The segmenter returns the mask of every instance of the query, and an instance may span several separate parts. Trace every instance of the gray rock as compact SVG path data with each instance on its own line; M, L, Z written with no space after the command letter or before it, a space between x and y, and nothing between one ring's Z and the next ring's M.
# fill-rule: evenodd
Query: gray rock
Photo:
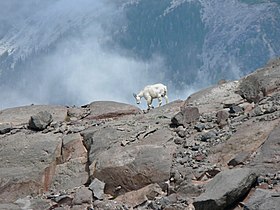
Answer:
M144 187L138 190L134 191L128 192L123 195L118 196L115 200L116 201L124 203L131 207L135 207L147 201L148 200L154 200L155 197L160 195L163 194L161 187L157 184L151 184L149 185Z
M203 131L206 127L205 124L199 123L198 123L193 127L199 132Z
M104 193L105 183L101 181L96 178L91 182L90 186L89 184L89 188L93 193L94 197L100 200L102 200L104 197Z
M144 145L129 145L124 148L124 147L111 148L99 155L95 162L89 167L93 173L93 177L96 177L106 183L106 193L113 195L123 192L140 189L148 184L153 183L164 184L169 179L171 164L172 166L172 155L175 151L175 147L163 147L159 145L146 144ZM121 189L118 193L115 189L121 185Z
M4 204L6 203L0 203L0 209L3 210L22 210L22 208L18 205L11 203Z
M122 117L127 115L131 115L140 114L141 112L141 110L135 106L127 104L110 101L95 101L97 102L92 102L92 103L86 106L90 111L90 114L85 118L88 119L98 119L113 118Z
M219 136L222 141L222 143L209 148L209 161L210 159L213 165L219 163L223 165L227 165L229 161L242 151L246 151L251 154L254 154L264 143L267 139L271 132L280 121L280 119L275 120L267 122L261 121L256 122L255 118L252 118L242 123L242 125L236 127L236 131L233 132L227 131L221 136ZM261 168L263 167L263 163L261 162L259 167ZM278 164L266 164L272 166Z
M10 135L0 139L0 189L6 189L0 191L0 203L7 201L13 201L21 196L26 196L32 194L36 195L37 194L49 190L55 170L56 160L60 158L61 148L62 142L59 135L49 134L48 135L37 133L30 134L21 132L11 135Z
M231 105L230 108L229 113L233 114L237 114L243 112L244 111L243 108L237 105Z
M216 115L217 119L217 124L218 122L219 127L221 127L221 128L228 124L227 119L228 121L229 116L229 113L228 112L224 110L219 110L221 111L218 111Z
M57 160L57 164L54 176L53 177L51 188L58 190L65 190L74 188L80 186L84 184L88 181L88 172L86 171L87 157L87 151L83 144L82 138L81 138L80 134L70 134L63 137L62 142L63 142L61 150L61 158Z
M255 181L257 177L256 173L252 170L248 168L237 168L239 169L234 169L221 172L217 175L206 185L206 189L204 193L202 193L199 197L195 198L194 205L196 210L207 210L211 209L216 210L221 210L225 209L233 204L244 196L250 189L252 185Z
M280 130L280 125L277 125L272 131L264 143L258 151L254 158L251 162L250 165L255 168L257 168L262 174L270 172L271 173L275 173L280 170L279 169L279 156L280 146L279 142Z
M169 179L171 164L172 166L173 152L175 154L176 146L173 140L174 134L170 127L170 118L162 117L161 110L166 109L163 107L158 111L154 110L144 115L139 115L127 116L123 118L119 118L113 122L99 126L91 127L82 132L84 139L84 143L89 151L90 177L97 178L107 184L104 192L113 195L119 195L128 191L140 189L148 184L153 183L163 184ZM131 142L123 146L122 142L126 140Z
M209 113L214 111L216 112L224 108L224 104L238 104L243 100L241 96L235 92L238 90L239 82L237 81L231 81L233 82L228 82L224 84L211 87L202 90L195 93L188 97L188 98L185 102L184 106L193 106L198 107L199 111L201 114L205 113Z
M260 100L263 96L263 93L261 89L261 85L258 79L255 75L249 75L242 80L239 86L239 90L238 92L241 96L242 98L246 99L249 103L254 102L256 103L260 101Z
M182 138L175 138L174 141L174 143L179 145L183 144L185 140Z
M241 164L245 164L245 161L250 157L250 153L246 152L241 152L237 154L234 158L229 161L228 165L231 166L236 166Z
M39 130L37 131L44 130L53 120L52 116L49 112L45 111L42 111L35 115L31 116L30 120L29 121L29 128L35 130Z
M77 190L74 196L73 201L73 205L80 205L84 203L91 204L93 200L92 195L92 191L87 188L88 187L83 186Z
M175 115L171 120L173 124L178 126L183 125L184 127L188 127L188 124L197 122L199 119L200 115L199 111L197 107L186 106L182 108L180 112Z
M127 145L124 147L121 146L122 139L129 139L131 135L135 136L134 132L126 133L117 130L112 127L108 127L108 128L96 131L93 135L89 158L91 164L90 169L93 173L91 175L106 183L107 193L114 194L119 192L115 192L115 187L122 186L121 191L126 192L129 190L136 190L145 186L151 183L161 183L167 181L169 178L170 169L172 162L172 156L175 151L176 146L172 140L173 139L171 132L168 128L162 128L143 136L142 138L132 144ZM144 125L148 124L146 119L144 124ZM136 130L143 127L139 126Z
M264 114L264 110L259 106L256 106L250 113L250 115L251 117L260 116Z
M207 142L208 140L215 139L217 137L217 133L215 131L211 130L207 132L203 134L202 133L200 140L201 138L201 141Z
M87 183L89 176L88 177L88 172L86 170L86 166L87 160L83 157L79 158L71 159L64 163L56 166L54 175L53 175L50 189L61 190L65 190L75 188Z
M5 123L1 124L0 122L0 134L4 134L10 132L12 128L12 125L9 123Z
M21 210L30 209L42 209L46 210L51 208L51 203L48 201L38 198L32 198L31 196L27 196L27 197L17 199L14 203L15 203L20 206L20 208ZM0 209L2 210L2 208Z
M280 204L280 193L275 192L261 189L256 189L256 190L251 196L244 204L244 209L249 210L279 210Z

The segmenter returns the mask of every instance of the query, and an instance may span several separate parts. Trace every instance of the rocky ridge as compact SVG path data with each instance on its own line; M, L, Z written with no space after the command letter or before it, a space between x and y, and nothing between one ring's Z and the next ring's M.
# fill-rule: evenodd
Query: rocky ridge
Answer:
M0 209L58 209L163 209L167 210L176 209L277 209L280 205L280 138L280 59L275 59L262 68L239 80L226 82L197 92L184 101L178 100L145 113L135 106L116 102L104 101L96 102L80 107L74 107L35 105L0 110Z

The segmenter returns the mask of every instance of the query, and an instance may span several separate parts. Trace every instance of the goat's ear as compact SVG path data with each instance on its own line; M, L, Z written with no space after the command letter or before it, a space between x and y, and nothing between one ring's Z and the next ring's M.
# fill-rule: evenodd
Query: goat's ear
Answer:
M133 94L133 95L136 99L137 95L134 93Z

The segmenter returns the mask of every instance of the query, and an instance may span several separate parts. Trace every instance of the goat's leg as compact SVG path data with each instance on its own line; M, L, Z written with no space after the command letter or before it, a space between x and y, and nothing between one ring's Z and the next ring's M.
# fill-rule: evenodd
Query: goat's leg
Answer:
M167 105L168 102L169 104L168 96L166 95L164 97Z
M149 111L152 107L153 109L152 104L152 98L150 96L148 99L147 97L147 103L148 109Z
M158 106L159 108L162 104L162 97L159 97L158 100Z

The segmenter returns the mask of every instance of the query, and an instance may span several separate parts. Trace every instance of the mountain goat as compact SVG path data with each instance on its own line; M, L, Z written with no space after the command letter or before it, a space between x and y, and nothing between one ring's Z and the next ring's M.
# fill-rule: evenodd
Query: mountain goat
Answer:
M168 102L167 92L167 88L165 85L158 83L160 84L149 85L147 86L137 94L133 93L134 98L135 97L137 105L141 103L141 98L143 97L145 98L147 102L148 109L153 108L152 105L152 100L158 98L158 107L160 107L162 103L162 98L164 97L167 104Z

